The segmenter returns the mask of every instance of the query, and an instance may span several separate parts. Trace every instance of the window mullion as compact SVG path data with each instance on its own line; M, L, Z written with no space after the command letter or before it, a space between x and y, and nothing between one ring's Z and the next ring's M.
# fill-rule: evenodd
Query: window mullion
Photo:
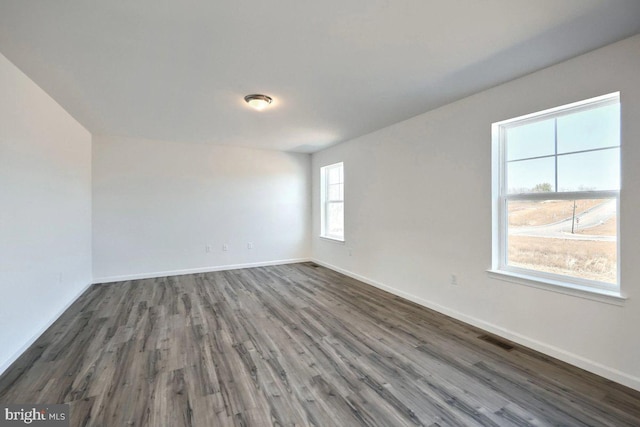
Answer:
M554 191L558 193L558 121L557 116L554 120L554 172L555 182Z
M550 192L530 193L508 194L504 196L508 201L525 200L537 201L548 200L573 200L590 199L613 198L618 197L619 193L619 190L604 190L600 191L565 192Z

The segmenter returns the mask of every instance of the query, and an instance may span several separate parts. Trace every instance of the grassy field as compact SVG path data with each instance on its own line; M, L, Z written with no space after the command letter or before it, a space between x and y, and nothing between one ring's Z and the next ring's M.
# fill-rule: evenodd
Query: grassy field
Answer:
M557 200L535 202L527 201L515 201L509 202L509 226L536 226L554 223L572 217L573 213L573 201ZM576 215L604 202L600 199L576 200Z
M513 266L544 271L552 273L575 276L587 279L612 283L616 283L617 260L616 256L617 252L616 242L580 240L556 239L541 237L509 236L508 252L509 264Z
M612 217L607 221L603 224L595 227L585 228L584 229L578 228L576 233L584 235L607 236L616 236L617 232L617 224L616 217Z
M617 243L613 241L579 240L545 237L537 237L510 235L508 241L508 253L509 265L611 283L616 283L617 265ZM509 203L509 223L510 227L527 226L537 226L554 223L573 216L573 201L545 201L539 202L517 201ZM600 225L586 229L577 227L576 233L585 236L617 236L617 218L613 217ZM597 200L576 200L576 216L604 201Z

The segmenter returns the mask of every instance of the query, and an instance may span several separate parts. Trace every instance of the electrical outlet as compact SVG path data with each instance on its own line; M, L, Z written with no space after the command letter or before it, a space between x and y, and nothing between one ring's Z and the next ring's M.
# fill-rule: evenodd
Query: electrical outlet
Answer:
M210 253L212 250L212 246L210 245L206 245L205 248L206 253Z
M451 274L450 279L450 284L456 286L458 285L458 278L456 274Z
M247 249L251 250L252 248L253 250L253 244L252 242L248 242L247 245Z
M223 243L222 250L224 251L228 251L229 249L229 245L225 243L224 245Z

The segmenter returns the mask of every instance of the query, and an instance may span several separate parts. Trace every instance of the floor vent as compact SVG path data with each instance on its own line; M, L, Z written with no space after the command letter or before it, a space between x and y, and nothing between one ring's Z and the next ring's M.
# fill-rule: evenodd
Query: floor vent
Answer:
M490 343L499 347L507 351L512 351L515 347L507 342L493 336L484 334L478 337L480 339Z

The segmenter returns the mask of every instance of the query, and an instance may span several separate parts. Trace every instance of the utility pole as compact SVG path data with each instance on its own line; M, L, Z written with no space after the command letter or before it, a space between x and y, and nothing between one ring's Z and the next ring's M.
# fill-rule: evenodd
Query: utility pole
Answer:
M576 200L574 200L573 208L572 221L572 228L571 233L574 234L575 222L576 203Z

